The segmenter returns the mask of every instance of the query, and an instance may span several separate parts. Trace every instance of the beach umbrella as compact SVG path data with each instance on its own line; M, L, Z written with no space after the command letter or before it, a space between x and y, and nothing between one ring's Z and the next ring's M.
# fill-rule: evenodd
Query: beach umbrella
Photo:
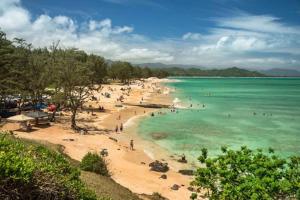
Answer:
M21 115L16 115L8 118L7 120L11 122L20 122L33 121L34 119L34 118L26 116L27 115L19 114Z

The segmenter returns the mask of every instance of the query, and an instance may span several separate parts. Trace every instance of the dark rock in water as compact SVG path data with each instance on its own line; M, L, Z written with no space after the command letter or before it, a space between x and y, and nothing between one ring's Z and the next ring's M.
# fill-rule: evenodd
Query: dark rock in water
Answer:
M164 174L159 177L162 179L167 179L167 175L165 174Z
M175 184L170 188L173 190L177 190L181 187L179 185Z
M168 163L163 163L159 161L157 161L157 160L149 164L149 167L151 167L150 170L160 172L167 172L169 170Z
M184 154L180 157L182 158L178 160L178 162L185 163L187 163L186 156Z
M151 134L152 139L157 140L159 140L164 139L168 137L168 134L167 133L159 132L155 132Z
M184 175L191 176L195 175L194 174L194 171L192 170L187 170L189 169L185 170L179 170L178 172Z
M187 188L187 189L192 192L194 191L194 188L190 186Z

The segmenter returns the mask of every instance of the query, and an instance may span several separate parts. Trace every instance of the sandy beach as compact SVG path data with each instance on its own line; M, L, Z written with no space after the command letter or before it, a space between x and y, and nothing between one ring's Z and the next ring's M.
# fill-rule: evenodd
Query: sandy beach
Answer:
M80 161L87 152L98 152L102 149L107 149L108 155L106 158L113 179L120 184L128 188L135 193L142 194L150 194L157 192L171 200L176 200L189 199L191 192L187 189L192 178L178 173L178 168L187 169L186 164L182 164L170 159L163 150L152 143L141 139L138 135L136 130L138 121L144 116L148 116L153 112L159 111L155 108L146 108L139 105L152 104L172 105L172 100L170 96L171 89L164 86L160 83L170 81L167 79L162 80L161 79L149 79L144 82L136 82L128 86L121 85L117 84L103 85L99 92L94 93L95 99L88 102L83 106L88 110L79 112L77 117L79 126L88 128L88 134L84 135L77 133L70 129L70 113L66 112L62 112L60 117L48 127L34 127L33 131L29 133L18 131L18 124L8 123L1 128L3 130L13 130L17 137L49 142L65 146L65 152L72 158ZM167 173L162 173L151 171L148 165L155 159L159 159L169 163L170 169ZM134 150L129 150L129 144L130 140L134 140ZM180 186L179 190L172 190L171 187L175 184ZM124 130L116 132L116 126L120 127L122 123ZM99 106L105 107L105 112L99 112ZM160 179L161 174L167 174L167 179ZM117 101L123 95L123 102L122 104ZM106 94L111 95L108 99Z

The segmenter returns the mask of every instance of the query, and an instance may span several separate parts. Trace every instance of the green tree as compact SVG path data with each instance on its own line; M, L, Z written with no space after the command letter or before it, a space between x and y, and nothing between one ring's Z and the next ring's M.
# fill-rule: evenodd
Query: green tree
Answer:
M191 184L198 187L204 191L206 191L206 196L210 199L295 199L298 191L299 194L300 186L300 157L291 157L287 159L281 158L275 155L273 149L270 149L268 154L266 154L260 149L253 151L245 147L241 147L241 149L236 151L232 150L228 150L224 146L222 149L223 154L213 158L208 158L206 149L202 149L202 154L199 158L199 161L206 166L198 168L195 174L195 179Z
M76 120L76 115L78 110L83 104L85 102L91 97L93 92L96 88L94 86L92 77L94 76L94 72L89 67L87 61L87 55L83 52L79 51L75 49L68 49L70 50L60 51L56 54L60 57L56 61L57 68L55 86L57 88L61 88L58 90L63 92L63 98L67 101L72 113L71 118L71 126L73 129L77 129Z
M144 78L148 78L153 76L153 73L151 69L147 67L146 67L142 69L142 75Z
M0 31L0 104L8 95L16 93L16 89L19 84L18 84L17 80L14 75L13 71L13 65L14 53L15 49L11 41L7 40L6 35L4 32Z
M23 82L24 90L31 96L31 100L36 103L37 102L42 101L42 98L45 93L46 88L49 86L51 79L51 75L52 75L48 64L49 62L49 53L47 49L33 49L28 56L28 64L26 68L24 69L23 78L24 84Z
M117 61L112 63L109 69L109 76L113 79L117 79L121 81L121 82L125 84L130 82L130 81L134 76L134 68L130 63L126 62Z
M93 55L89 55L88 58L88 65L90 69L93 73L92 78L93 83L97 84L101 84L107 81L105 80L108 74L107 69L107 65L104 58L99 56Z

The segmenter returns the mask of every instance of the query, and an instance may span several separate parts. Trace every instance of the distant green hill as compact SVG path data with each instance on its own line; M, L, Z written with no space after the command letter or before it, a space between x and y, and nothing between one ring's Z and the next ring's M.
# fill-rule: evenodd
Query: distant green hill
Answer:
M242 69L235 67L224 69L204 69L194 68L190 68L184 69L186 68L173 67L169 67L167 68L161 68L161 70L165 71L171 76L209 76L228 77L265 77L266 75L255 71L251 71L244 69Z
M266 70L261 70L258 72L265 74L269 76L286 77L300 77L300 72L299 70L291 69L286 69L275 68Z
M194 65L173 64L153 63L144 63L136 65L142 67L147 67L153 70L154 71L160 71L167 72L169 76L209 76L230 77L262 77L269 76L269 74L265 73L262 71L252 71L236 67L227 68L223 69L209 69L202 66Z

